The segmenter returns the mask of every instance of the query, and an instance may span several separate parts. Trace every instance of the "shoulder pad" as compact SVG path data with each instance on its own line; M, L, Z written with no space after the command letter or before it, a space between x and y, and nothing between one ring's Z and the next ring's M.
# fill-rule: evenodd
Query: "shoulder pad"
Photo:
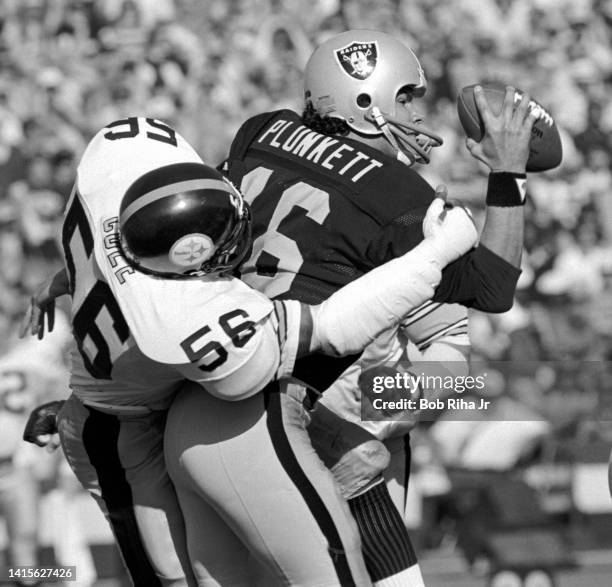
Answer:
M398 161L375 150L361 147L367 153L375 153L379 160L383 161L383 166L374 170L365 177L356 190L356 205L383 225L414 210L420 213L429 206L435 196L435 192L428 182L413 169Z

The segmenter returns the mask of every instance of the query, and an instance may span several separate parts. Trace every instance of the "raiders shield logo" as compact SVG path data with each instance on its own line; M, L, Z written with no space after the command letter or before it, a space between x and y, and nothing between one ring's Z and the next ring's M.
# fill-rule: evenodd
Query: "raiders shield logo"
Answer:
M370 76L377 64L378 52L378 46L377 42L354 42L336 51L335 52L336 58L346 73L355 79L362 80Z

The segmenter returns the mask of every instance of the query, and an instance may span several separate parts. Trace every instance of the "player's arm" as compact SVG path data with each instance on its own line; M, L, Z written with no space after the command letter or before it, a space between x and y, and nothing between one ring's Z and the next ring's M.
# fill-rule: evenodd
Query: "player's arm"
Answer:
M481 87L475 88L475 100L485 127L485 134L479 143L468 137L466 144L472 156L486 164L490 170L486 201L486 219L481 236L479 247L470 255L448 268L445 277L434 299L438 300L466 302L477 309L494 312L508 310L512 305L515 288L520 274L519 270L523 244L526 167L532 128L537 116L534 110L529 110L529 96L525 94L518 106L514 106L515 89L508 85L500 115L493 116Z
M48 333L52 331L54 327L55 317L55 299L69 293L69 284L68 273L64 267L44 283L31 298L29 307L22 321L20 332L20 337L23 337L30 330L31 335L37 335L39 339L43 338L45 330L45 315L47 318Z
M485 127L485 133L480 143L467 137L466 144L472 156L487 165L490 170L487 198L486 220L481 236L481 244L497 255L516 267L520 266L523 244L524 210L527 160L529 156L529 146L533 124L537 119L536 109L529 109L530 96L524 93L519 104L515 107L516 88L507 85L504 101L499 116L493 115L481 87L477 86L474 92L476 104Z
M441 269L473 246L477 235L472 219L464 208L445 209L443 200L437 199L430 206L423 224L424 240L410 252L375 269L340 289L320 305L310 306L291 300L274 302L272 311L256 322L232 323L233 346L210 341L206 344L199 340L199 331L193 342L189 336L180 346L191 360L187 363L172 362L183 377L200 384L210 393L222 399L233 401L245 399L261 391L270 381L292 375L296 358L318 350L334 356L350 355L361 351L383 331L398 324L405 315L431 297L441 277ZM140 328L135 317L132 332L141 350L156 360L161 360L148 347L151 336L146 334L159 327L149 321Z
M378 267L340 289L320 305L311 307L313 332L309 351L320 350L328 354L341 355L359 352L385 330L395 326L409 313L430 299L441 278L441 269L471 248L476 237L474 226L468 214L461 208L445 210L442 200L436 199L429 209L423 224L424 240L409 252Z
M514 109L514 89L508 88L500 116L493 116L480 89L475 91L476 101L485 125L486 132L480 144L468 138L467 145L473 155L491 168L486 198L486 221L477 247L444 269L442 279L433 298L436 302L458 303L487 312L503 312L511 308L520 271L519 267L522 254L525 174L531 130L537 114L528 110L529 96L525 95L518 106ZM395 254L414 243L414 230L406 230L399 221L385 226L371 256L375 259L386 259L390 250Z
M478 246L450 264L443 270L441 281L434 294L433 301L441 303L456 303L485 312L503 312L508 310L512 305L517 282L521 273L520 269L486 247L481 242ZM392 222L382 227L379 238L373 242L369 255L375 265L385 262L388 258L397 256L412 248L420 236L415 234L414 228L404 226L398 222ZM417 210L415 214L423 213Z

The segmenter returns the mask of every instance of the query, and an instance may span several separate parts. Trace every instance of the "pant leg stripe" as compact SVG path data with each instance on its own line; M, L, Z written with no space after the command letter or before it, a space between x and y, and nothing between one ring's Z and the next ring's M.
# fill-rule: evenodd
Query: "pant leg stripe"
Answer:
M144 548L134 512L132 492L120 460L118 449L120 422L117 417L103 413L91 408L87 408L89 414L84 424L82 434L83 445L98 477L102 497L108 509L108 517L125 563L135 587L163 587L153 568Z
M410 433L404 434L403 440L405 456L404 485L404 502L403 506L405 511L407 503L407 497L408 493L409 481L411 469L411 454Z
M341 586L346 587L355 586L355 581L352 575L340 536L332 518L323 501L301 467L287 437L282 418L281 397L277 385L273 385L265 391L266 417L267 426L275 452L282 466L300 493L329 544L329 553Z

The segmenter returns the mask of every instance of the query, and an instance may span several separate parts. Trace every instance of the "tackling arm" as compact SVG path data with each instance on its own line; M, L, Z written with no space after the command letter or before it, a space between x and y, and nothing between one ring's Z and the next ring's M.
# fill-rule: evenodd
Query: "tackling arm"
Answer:
M436 199L427 212L423 225L425 239L409 252L371 271L340 289L320 305L311 308L313 319L313 334L309 350L323 350L326 354L341 355L359 352L385 330L397 325L405 315L431 298L441 278L441 268L462 255L474 245L477 234L471 218L463 208L446 209L441 199Z

